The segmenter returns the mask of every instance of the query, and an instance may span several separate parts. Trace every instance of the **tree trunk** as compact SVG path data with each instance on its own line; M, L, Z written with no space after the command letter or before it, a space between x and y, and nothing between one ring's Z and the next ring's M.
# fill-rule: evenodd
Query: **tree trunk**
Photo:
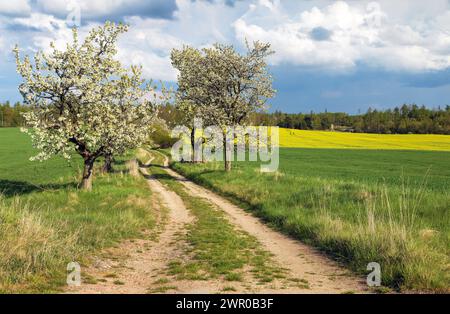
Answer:
M80 185L81 189L89 191L92 190L92 174L93 170L94 162L95 161L90 158L86 158L84 161L84 167L82 180Z
M224 132L223 137L223 144L224 162L224 170L227 172L231 171L231 161L227 159L227 146L226 135Z
M105 159L104 164L102 170L103 172L110 173L113 171L112 163L113 161L113 156L111 154L107 154L106 156L105 154Z
M225 159L225 171L229 172L230 170L231 172L231 161L226 161Z
M190 138L191 142L191 162L194 163L195 163L195 129L194 126L191 130L191 134Z

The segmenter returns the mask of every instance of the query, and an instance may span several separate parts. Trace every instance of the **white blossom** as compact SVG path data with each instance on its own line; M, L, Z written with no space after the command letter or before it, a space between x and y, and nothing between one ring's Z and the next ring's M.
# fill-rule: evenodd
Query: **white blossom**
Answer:
M253 47L247 46L248 52L244 55L238 54L232 46L216 44L211 48L205 48L200 50L187 46L180 50L174 49L171 54L172 65L179 70L178 80L177 101L190 121L193 116L207 121L209 125L218 125L224 132L224 152L227 127L233 128L246 123L250 113L266 109L266 101L274 95L275 91L272 87L272 78L267 70L266 57L273 53L270 49L270 44L254 42ZM225 167L228 171L231 166L225 157Z
M85 164L85 170L83 176L83 186L89 190L93 164L98 157L106 155L121 154L126 150L140 145L146 137L156 112L156 106L148 100L142 100L142 96L153 91L150 82L143 87L145 82L141 79L142 69L136 65L126 70L116 59L116 42L119 35L127 31L129 26L107 22L103 27L93 28L82 44L79 44L77 30L73 29L73 42L67 44L65 50L58 50L52 42L52 52L48 54L39 51L34 58L34 64L27 55L21 60L18 46L14 49L19 74L24 78L19 88L26 103L34 109L24 115L28 128L24 131L31 136L33 144L39 151L33 160L45 160L57 154L69 159L74 152L81 155Z

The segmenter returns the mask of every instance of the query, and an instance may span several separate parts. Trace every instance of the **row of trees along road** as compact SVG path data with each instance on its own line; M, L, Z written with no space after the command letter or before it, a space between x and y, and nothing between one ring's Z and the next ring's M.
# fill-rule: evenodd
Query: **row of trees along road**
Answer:
M107 22L104 26L92 29L83 42L79 44L77 30L73 29L73 41L67 45L65 50L58 50L52 42L51 52L47 54L40 52L36 53L33 64L28 56L21 60L18 46L14 49L19 74L23 77L23 83L18 87L24 98L24 103L33 109L23 114L28 128L24 130L30 135L34 146L39 149L39 153L31 159L44 160L58 153L69 160L75 151L84 159L84 169L80 186L89 191L92 187L92 174L95 160L101 156L105 157L107 169L113 156L124 152L139 145L147 138L149 129L156 116L156 105L147 98L154 93L154 85L141 79L142 69L136 65L126 69L114 58L117 52L116 43L119 35L127 31L129 26Z
M226 128L239 126L248 122L251 114L264 110L267 99L273 96L272 78L267 70L266 57L273 53L270 49L270 45L266 43L255 42L251 48L247 43L247 52L244 56L237 53L232 46L216 44L211 48L197 49L186 46L181 50L174 49L171 54L172 65L179 70L178 81L178 89L176 93L176 101L178 108L183 114L184 124L191 126L191 144L194 148L194 138L195 130L193 118L201 118L204 124L219 126L223 133L224 167L226 171L231 170L231 161L227 159L227 153Z
M52 42L49 53L37 52L32 63L28 56L21 58L18 46L14 49L18 72L24 79L19 89L24 99L24 104L32 109L23 114L27 128L23 130L31 136L32 143L40 152L32 160L45 160L54 155L60 155L69 160L75 151L83 158L84 166L81 188L91 190L94 162L100 157L104 157L106 170L111 169L112 157L139 146L147 139L153 123L157 120L157 101L166 102L171 98L165 89L157 98L156 87L142 79L142 68L138 66L124 67L115 58L117 51L116 45L118 36L128 31L128 26L109 22L103 26L92 29L82 43L79 43L77 29L73 29L73 41L67 44L65 50L59 50ZM268 73L265 58L272 53L268 44L256 42L246 55L240 55L230 46L218 45L200 50L188 47L178 50L174 49L171 56L173 66L179 70L176 104L182 112L182 120L190 127L194 116L203 118L206 123L217 125L222 128L244 124L251 113L263 109L267 99L273 95L272 80ZM230 171L231 163L225 159L225 168Z

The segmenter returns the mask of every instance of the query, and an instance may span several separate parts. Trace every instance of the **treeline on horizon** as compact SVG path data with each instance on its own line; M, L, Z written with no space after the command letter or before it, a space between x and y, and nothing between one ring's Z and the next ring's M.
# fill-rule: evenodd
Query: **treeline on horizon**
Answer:
M0 127L20 127L24 126L25 122L24 118L23 118L21 114L31 109L29 107L24 105L19 102L14 103L12 106L8 100L4 103L0 103Z
M273 113L258 113L254 115L253 122L257 125L270 125L293 129L310 130L328 130L363 133L398 134L450 134L450 106L448 105L443 109L429 109L424 106L410 105L405 105L381 111L369 108L365 114L352 115L340 112L332 113L329 112L317 113L312 112L308 113L288 114L277 111Z
M333 113L329 112L317 113L312 112L308 113L297 113L293 114L276 111L272 113L253 113L250 119L252 125L256 125L277 126L286 128L306 130L329 130L349 132L368 133L395 134L450 134L450 107L448 104L445 108L429 109L424 106L410 105L404 105L383 111L370 109L365 114L351 115L347 113L339 112ZM170 104L161 109L160 115L167 123L169 127L174 127L181 118L175 107Z
M368 133L395 134L450 134L450 107L448 104L445 108L429 109L424 106L410 105L404 105L393 109L379 110L369 108L366 113L362 114L352 115L343 112L303 113L284 113L280 111L276 111L272 113L254 113L251 117L251 124L258 125L277 126L287 128L306 130L329 130L349 132ZM24 126L24 120L21 114L31 109L17 101L13 106L9 101L0 104L0 127L17 127ZM169 127L175 127L181 119L181 112L178 112L175 106L171 105L166 105L161 108L160 113L160 117L166 121Z

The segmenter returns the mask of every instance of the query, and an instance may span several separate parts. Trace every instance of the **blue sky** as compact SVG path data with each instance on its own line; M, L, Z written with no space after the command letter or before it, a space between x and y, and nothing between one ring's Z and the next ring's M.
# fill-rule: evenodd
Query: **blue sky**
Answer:
M71 37L69 17L80 13L80 34L86 34L90 28L107 20L124 21L130 25L130 30L119 42L119 58L126 66L137 62L143 65L146 78L174 83L177 74L170 64L169 54L171 49L185 44L203 48L217 42L233 44L238 50L243 51L245 39L270 42L276 53L268 60L277 94L270 102L273 108L289 112L330 111L342 111L353 113L364 111L369 107L383 109L406 103L415 103L435 107L450 104L450 0L343 1L313 0L157 0L150 1L124 0L17 0L0 2L0 101L22 99L16 88L21 80L16 73L11 49L16 43L27 53L47 49L51 40L61 47Z

